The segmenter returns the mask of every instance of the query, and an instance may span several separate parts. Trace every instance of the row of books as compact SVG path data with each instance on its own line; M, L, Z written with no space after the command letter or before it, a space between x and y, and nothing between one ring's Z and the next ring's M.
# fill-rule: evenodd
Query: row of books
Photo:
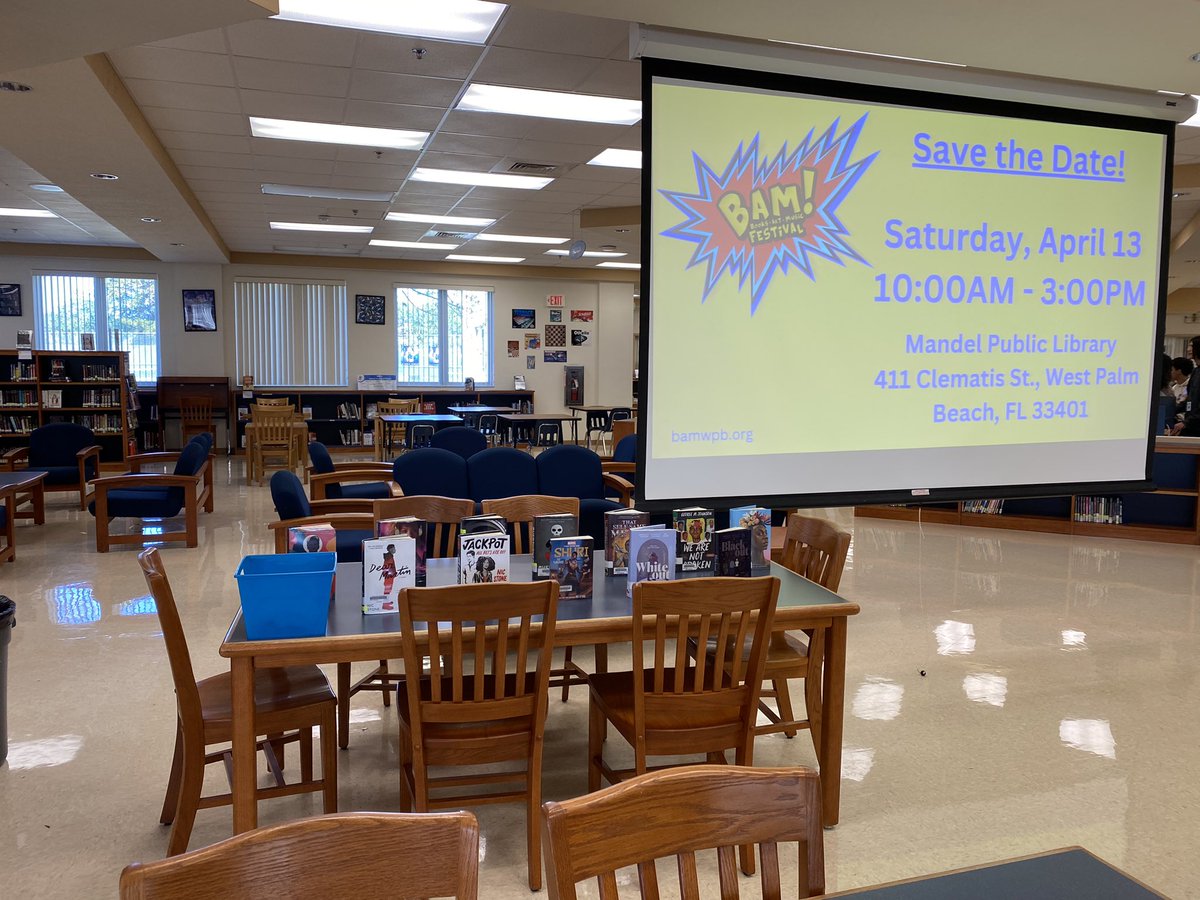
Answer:
M1123 524L1123 506L1121 498L1117 497L1091 496L1080 496L1075 498L1074 521L1101 524Z
M34 362L29 361L22 361L10 365L10 381L36 381L37 379Z
M120 377L120 370L118 365L106 364L83 364L81 368L82 372L82 380L87 381L118 380ZM52 362L59 362L57 359Z
M90 413L86 414L74 414L53 416L49 421L70 421L83 425L98 434L119 434L122 430L122 413Z
M28 415L9 415L5 416L0 416L0 424L4 433L11 434L27 434L33 431L37 424L34 416Z
M36 391L24 389L16 389L14 390L5 390L0 393L0 405L7 406L36 406L38 402Z
M354 402L344 402L336 404L336 417L348 419L358 419L360 416L360 409L358 403ZM307 408L311 411L311 406Z
M974 500L962 501L962 512L979 514L998 515L1002 513L1004 500L1000 499L980 499Z

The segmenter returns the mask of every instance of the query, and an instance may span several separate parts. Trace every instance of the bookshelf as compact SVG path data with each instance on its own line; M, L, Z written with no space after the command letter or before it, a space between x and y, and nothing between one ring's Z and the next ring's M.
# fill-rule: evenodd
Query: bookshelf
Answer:
M123 464L136 429L138 404L136 390L131 391L127 352L33 351L31 360L21 360L16 350L0 351L0 448L5 450L27 443L29 433L37 427L59 421L75 422L91 428L102 451L101 463Z
M907 520L931 523L1188 544L1200 544L1200 438L1160 437L1156 443L1152 474L1158 489L1150 492L1108 493L1092 492L1069 496L1005 499L996 513L970 512L970 504L957 502L916 505L864 506L854 508L856 516Z

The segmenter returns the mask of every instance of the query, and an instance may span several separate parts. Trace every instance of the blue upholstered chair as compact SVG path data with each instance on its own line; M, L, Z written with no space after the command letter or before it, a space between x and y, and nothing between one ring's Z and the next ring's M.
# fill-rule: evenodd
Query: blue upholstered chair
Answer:
M432 447L448 450L460 455L464 460L488 448L488 440L479 430L462 426L452 426L436 431L432 438Z
M178 452L137 454L128 458L133 471L123 475L109 476L92 479L94 494L88 508L96 520L96 546L98 552L107 552L113 544L143 544L147 542L185 541L188 548L198 545L198 513L201 507L207 512L213 511L213 484L210 454L211 442L197 436ZM171 532L138 532L114 536L108 527L113 518L172 519L183 511L184 515L184 530ZM142 465L172 462L176 463L171 474L141 472Z
M34 429L30 434L28 447L15 448L4 454L2 461L8 470L44 471L47 475L43 483L45 492L77 491L79 495L79 510L85 509L88 482L98 475L101 450L91 429L79 424L67 422L56 422Z
M614 448L611 460L602 461L602 470L606 473L616 474L621 476L632 485L637 486L634 476L636 469L637 433L623 436ZM610 498L620 497L620 491L611 487L606 487L606 495Z
M280 520L267 525L275 533L275 553L288 552L288 529L295 526L327 523L333 526L337 534L336 549L338 562L361 562L361 541L374 537L373 500L329 500L309 501L300 480L291 470L278 470L270 478L271 496Z
M468 486L467 461L457 454L448 450L437 448L425 448L407 452L396 459L393 465L393 479L406 496L419 495L433 495L457 498L466 498L470 496Z
M535 460L529 454L505 447L489 448L474 455L466 461L469 480L469 497L478 502L486 500L519 495L549 493L538 489L538 472Z
M540 493L549 495L578 497L580 501L580 532L593 536L597 549L604 545L604 512L629 506L632 485L619 475L604 472L598 454L586 448L574 445L560 445L543 450L535 459ZM620 501L606 499L605 494L606 487L618 490Z
M383 499L399 494L399 489L392 484L392 464L370 461L353 461L334 463L325 445L316 441L309 441L307 446L311 464L308 471L311 495L314 500L331 499Z

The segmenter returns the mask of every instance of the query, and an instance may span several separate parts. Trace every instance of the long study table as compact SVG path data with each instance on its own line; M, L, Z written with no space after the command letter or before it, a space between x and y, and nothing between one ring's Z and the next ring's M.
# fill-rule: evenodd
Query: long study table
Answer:
M232 781L234 833L241 833L257 826L254 703L254 669L286 666L376 661L401 657L399 617L396 613L366 616L361 613L361 564L339 565L334 599L324 637L251 641L247 639L239 607L219 651L231 661L233 734L232 747L233 776ZM774 622L776 630L823 629L826 633L822 684L821 739L817 754L823 793L823 823L829 828L839 821L847 619L859 612L859 606L773 562L770 573L782 581ZM561 599L553 644L559 647L630 642L632 631L632 600L626 596L626 577L604 575L603 552L597 550L593 599ZM436 586L454 583L457 559L428 560L428 585ZM514 582L531 580L531 558L527 555L513 555L511 569Z

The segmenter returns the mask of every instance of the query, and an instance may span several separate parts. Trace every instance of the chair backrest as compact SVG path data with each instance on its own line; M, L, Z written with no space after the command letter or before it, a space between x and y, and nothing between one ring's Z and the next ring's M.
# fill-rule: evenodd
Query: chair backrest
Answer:
M214 438L211 431L205 431L195 435L190 439L189 443L201 443L204 447L206 452L211 452L214 444Z
M410 434L409 441L410 446L415 449L432 447L435 430L433 425L429 424L413 424L409 430Z
M619 896L615 870L637 864L644 897L659 895L654 859L675 856L681 900L697 900L700 896L695 853L716 849L721 900L739 897L735 847L759 844L761 896L766 900L782 900L778 843L798 843L798 897L820 896L825 889L820 783L818 773L806 768L759 768L699 764L646 773L602 790L560 802L543 803L543 839L550 898L577 900L576 883L598 877L600 898L614 900Z
M536 457L539 493L560 496L573 496L583 499L602 499L604 495L603 468L600 457L593 451L584 447L564 444L546 449Z
M466 459L470 494L470 498L476 501L525 494L552 493L539 490L537 463L529 454L507 447L489 448Z
M478 430L481 435L485 436L495 436L498 432L498 414L490 413L480 415L478 422Z
M636 419L631 418L613 421L610 428L613 442L618 443L626 436L636 433L637 427Z
M170 585L157 548L147 548L139 554L138 559L151 595L154 600L169 660L176 694L179 720L183 730L195 739L202 739L203 726L201 704L185 635Z
M260 447L285 445L291 447L294 416L295 407L289 404L276 406L264 406L257 404L251 406L251 419L255 429L255 440Z
M253 405L264 407L279 407L294 406L291 400L286 397L274 398L258 397L250 409L253 411Z
M599 431L607 431L609 424L609 411L603 410L588 410L586 413L586 432Z
M433 495L460 498L469 497L469 488L467 462L459 455L447 450L436 448L422 448L402 454L393 462L393 478L405 495Z
M456 453L466 459L478 452L485 450L488 445L486 437L478 430L464 426L452 426L436 431L432 436L431 446L447 450Z
M647 679L633 678L635 752L658 755L680 752L672 742L681 727L692 730L686 749L694 746L695 730L704 729L715 746L733 747L752 740L766 650L780 585L778 578L770 576L751 578L712 577L637 583L633 589L633 672L647 671ZM695 636L699 647L711 646L712 654L697 653L693 662L688 651L688 635ZM644 624L648 625L650 656L646 659L647 644L639 639ZM749 635L753 634L748 658L744 651Z
M178 475L191 476L196 475L204 463L208 459L209 451L205 443L198 440L192 440L182 450L174 468L173 474Z
M318 441L308 441L307 445L309 457L313 468L313 472L317 474L327 474L335 471L335 466L326 446Z
M298 477L291 470L279 470L272 474L269 484L272 500L281 521L307 517L312 514L311 506Z
M415 758L423 755L423 724L521 720L530 728L531 739L540 741L544 728L558 594L558 583L549 580L523 583L499 583L428 588L405 588L400 595L400 620L405 672L421 672L426 660L429 668L428 697L422 698L421 678L406 678ZM534 630L534 617L541 617L541 627ZM525 675L533 671L534 679L530 686ZM417 632L428 640L418 644Z
M383 519L412 516L422 519L427 523L427 558L448 558L457 555L457 536L461 519L474 514L475 504L470 499L427 495L418 495L374 500L374 517L377 522Z
M68 466L73 467L77 465L76 455L78 451L96 443L95 435L92 430L80 424L69 422L54 422L35 429L29 434L29 465L35 467Z
M211 397L201 396L184 396L179 398L179 404L181 420L184 426L211 428L212 424L212 414L213 406Z
M850 534L839 529L829 520L790 513L787 518L784 546L778 560L782 565L808 579L836 592L839 586L849 548Z
M281 885L286 885L286 895L295 900L322 900L333 897L384 897L451 897L467 900L477 899L478 853L478 824L473 813L461 811L437 813L347 813L319 816L257 829L193 852L148 864L132 864L121 873L120 900L155 900L279 895Z
M560 423L543 422L539 424L536 436L536 442L539 447L548 447L557 445L562 443L562 428Z
M637 440L637 434L630 434L621 438L616 444L613 450L612 457L612 461L617 462L636 462Z
M614 407L611 412L609 421L610 425L613 421L627 420L632 418L632 407Z
M481 505L483 514L495 514L503 516L511 526L513 534L513 554L533 553L533 519L537 516L557 514L572 514L579 518L579 499L574 497L563 497L544 495L524 495L511 497L484 500Z
M382 401L378 404L378 413L382 415L397 415L418 413L420 410L420 400L415 398L411 399L392 398L388 398L388 400Z

